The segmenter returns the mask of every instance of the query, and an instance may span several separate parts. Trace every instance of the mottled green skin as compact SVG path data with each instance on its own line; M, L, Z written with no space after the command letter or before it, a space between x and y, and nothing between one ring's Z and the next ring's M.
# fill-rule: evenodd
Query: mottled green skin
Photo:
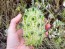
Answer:
M33 7L30 8L25 10L24 17L23 15L23 20L22 25L23 23L24 36L26 45L28 45L39 46L41 44L44 37L44 16L42 12L40 12L42 11L37 8Z

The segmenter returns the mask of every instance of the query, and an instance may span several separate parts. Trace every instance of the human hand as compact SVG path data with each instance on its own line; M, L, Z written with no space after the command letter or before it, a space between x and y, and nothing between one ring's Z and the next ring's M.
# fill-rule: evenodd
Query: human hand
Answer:
M20 37L23 35L23 30L21 29L18 30L16 29L17 25L21 19L22 15L20 14L19 14L14 18L12 19L10 25L8 29L7 42L7 48L5 49L35 49L31 46L27 46L26 47L25 42L23 38L24 37Z

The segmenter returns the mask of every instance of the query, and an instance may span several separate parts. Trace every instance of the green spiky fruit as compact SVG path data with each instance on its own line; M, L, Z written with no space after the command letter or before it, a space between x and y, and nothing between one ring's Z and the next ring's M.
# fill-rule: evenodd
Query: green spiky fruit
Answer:
M33 7L30 8L25 10L24 17L23 15L23 20L22 25L23 23L24 36L25 41L26 45L30 45L37 46L41 44L44 37L44 16L42 12L40 12L42 11L37 8Z

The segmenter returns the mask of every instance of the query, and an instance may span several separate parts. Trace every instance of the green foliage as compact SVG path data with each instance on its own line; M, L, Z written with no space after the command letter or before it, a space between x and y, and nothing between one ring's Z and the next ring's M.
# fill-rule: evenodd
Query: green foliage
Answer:
M65 40L64 35L65 37L65 31L64 30L65 26L64 28L65 24L63 22L57 19L56 19L53 24L52 30L51 28L49 31L50 34L49 34L54 41L58 49L58 45L60 48L61 49L61 46L63 47L65 47L61 45L64 45L65 45L63 40ZM62 42L63 42L63 43L62 44Z
M62 16L65 17L65 8L62 13Z

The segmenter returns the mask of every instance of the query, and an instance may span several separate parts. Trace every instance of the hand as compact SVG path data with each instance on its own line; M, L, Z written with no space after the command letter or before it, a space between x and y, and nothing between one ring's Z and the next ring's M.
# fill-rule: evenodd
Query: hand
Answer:
M20 14L19 14L14 18L12 19L10 25L8 29L7 42L7 48L5 49L33 49L33 47L29 46L27 46L23 43L25 43L24 40L21 35L23 35L23 30L21 29L18 30L16 29L17 25L21 19L22 15Z

